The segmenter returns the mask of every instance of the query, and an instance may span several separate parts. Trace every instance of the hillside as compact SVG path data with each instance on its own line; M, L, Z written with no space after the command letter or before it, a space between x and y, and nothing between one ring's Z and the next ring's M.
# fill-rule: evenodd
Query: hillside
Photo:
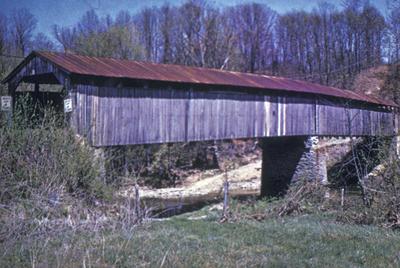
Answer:
M398 101L398 98L400 86L400 65L381 65L376 67L370 68L363 71L357 75L353 83L352 89L357 92L360 92L387 100L393 100Z

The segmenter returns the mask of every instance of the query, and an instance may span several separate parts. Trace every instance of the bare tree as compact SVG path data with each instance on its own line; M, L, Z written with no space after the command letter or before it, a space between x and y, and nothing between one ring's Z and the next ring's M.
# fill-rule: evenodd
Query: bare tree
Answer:
M118 26L125 27L131 25L132 21L131 14L130 16L129 12L121 10L117 15L115 21L115 25Z
M120 11L114 21L111 16L99 17L94 10L88 11L73 27L65 28L57 26L53 27L54 36L66 51L70 50L89 55L125 58L143 58L148 61L189 65L259 73L269 73L307 80L350 89L353 79L361 70L382 63L382 57L386 50L384 40L386 32L385 18L374 6L363 0L345 0L341 10L328 3L322 3L310 12L306 11L292 11L279 16L266 5L253 3L217 9L203 0L188 0L179 6L171 6L167 4L161 7L146 8L136 14L131 15L126 11ZM398 9L390 8L390 21L391 58L400 53L400 46L396 36L400 39L400 31ZM398 4L398 0L390 0Z
M271 41L276 15L276 13L266 6L261 4L251 3L253 4L246 4L233 7L230 12L232 17L232 22L231 26L235 28L236 42L235 46L237 50L240 53L241 59L242 70L252 72L259 71L263 69L271 63Z
M7 44L7 17L4 15L0 13L0 55L5 53Z
M156 8L145 8L138 16L136 24L141 34L141 38L142 42L145 52L145 59L149 61L153 61L153 62L158 60L159 50L160 37L159 30L159 10Z
M55 44L43 33L39 33L34 37L33 42L33 49L36 50L45 50L50 51L55 50Z
M210 67L217 68L221 67L225 60L223 56L224 55L222 47L225 40L224 39L219 26L221 22L221 16L218 10L211 7L205 7L204 14L202 18L203 32L200 37L200 46L202 66L206 67Z
M79 34L84 36L87 37L91 35L96 34L100 32L105 30L105 26L104 24L98 16L96 12L93 9L88 11L82 16L77 25L77 27Z
M389 0L388 3L388 16L389 38L389 58L390 62L395 62L399 61L400 57L400 1L398 0Z
M78 35L75 27L70 28L66 27L61 27L57 25L53 25L52 30L54 38L62 45L64 51L66 52L74 50L76 40Z
M175 50L176 50L175 60L177 63L194 66L203 66L203 63L201 53L202 24L202 19L204 10L201 1L186 1L183 5L179 7L177 19L178 32L176 38L176 46Z
M10 20L12 37L15 44L16 53L23 56L28 52L29 47L31 43L32 34L37 24L37 20L27 9L23 8L24 9L14 9L11 14Z
M100 17L92 10L84 14L75 26L67 27L53 26L53 33L55 38L63 47L64 51L75 52L81 54L92 56L102 56L129 59L142 59L142 51L139 38L139 34L128 12L120 12L115 21L109 16Z

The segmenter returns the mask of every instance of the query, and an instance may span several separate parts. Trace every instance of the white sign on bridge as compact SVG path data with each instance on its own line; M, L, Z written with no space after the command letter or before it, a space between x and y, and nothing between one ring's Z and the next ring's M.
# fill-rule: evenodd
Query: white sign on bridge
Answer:
M72 99L68 98L70 99L65 99L64 102L64 112L67 113L72 112L73 108L72 103Z
M10 96L1 96L1 111L3 111L7 112L12 111L12 97Z

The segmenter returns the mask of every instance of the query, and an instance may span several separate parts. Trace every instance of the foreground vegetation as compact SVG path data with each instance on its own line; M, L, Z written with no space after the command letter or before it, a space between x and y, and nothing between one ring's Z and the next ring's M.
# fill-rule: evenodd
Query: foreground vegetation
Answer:
M206 218L195 220L196 215L187 215L171 218L161 222L152 222L127 230L106 230L99 232L88 232L84 230L70 230L35 239L21 240L13 246L5 248L3 243L1 250L0 267L24 267L28 266L51 267L110 267L155 266L178 267L186 266L201 267L229 267L244 266L293 267L306 266L355 267L359 266L376 267L398 267L400 263L400 232L369 226L357 226L337 223L328 216L309 215L268 219L263 221L249 220L221 224L216 221L217 216L208 213Z
M377 139L367 143L367 148L346 161L347 167L343 170L353 175L352 169L368 170L380 163L384 167L372 180L356 177L355 195L351 195L345 178L337 185L326 186L306 178L292 185L284 198L275 200L247 201L231 200L228 212L223 212L213 207L206 207L199 211L165 219L151 219L152 212L132 200L116 200L112 193L118 186L117 171L101 175L93 151L64 126L63 118L45 110L29 110L33 105L25 105L21 99L21 106L16 107L12 126L5 124L0 125L0 267L100 267L165 266L172 267L193 266L197 267L270 266L328 266L343 267L352 266L387 267L400 265L400 180L400 162L392 156L386 142L381 142ZM156 169L158 161L164 157L150 158L149 168ZM132 149L130 158L140 160L141 155ZM372 151L379 161L370 163L363 160L371 158ZM168 146L165 151L166 155L175 155ZM134 174L133 169L128 167L123 171ZM226 162L233 162L231 157L225 156ZM114 154L118 156L120 151L114 150ZM108 169L117 166L109 164ZM228 151L238 151L231 147ZM158 168L171 165L167 163Z

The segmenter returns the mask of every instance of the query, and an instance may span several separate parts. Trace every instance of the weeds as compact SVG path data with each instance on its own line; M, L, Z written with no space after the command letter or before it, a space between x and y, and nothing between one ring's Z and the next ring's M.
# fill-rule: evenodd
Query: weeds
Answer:
M172 218L168 220L139 226L129 232L118 230L104 230L97 232L90 232L83 230L70 230L45 237L39 240L29 240L9 248L0 259L0 266L32 266L33 260L38 267L75 267L84 265L95 267L124 267L141 266L152 267L156 266L171 267L233 267L241 266L316 267L332 266L337 267L387 267L399 265L400 237L398 233L380 228L338 224L328 218L313 216L290 217L266 219L262 221L243 221L235 223L220 224L212 221L190 220L183 218Z
M93 157L92 149L80 143L71 130L65 127L63 117L50 108L45 108L34 105L29 97L24 97L19 100L14 114L12 126L0 125L0 243L11 245L18 241L46 236L54 232L62 232L68 229L90 228L91 230L110 224L110 213L104 211L112 211L107 203L111 197L111 188L98 179L97 164ZM124 215L123 208L118 208L114 214Z
M36 112L28 110L29 104L19 108L15 114L12 127L2 126L0 130L0 203L17 198L29 199L40 188L40 195L48 198L49 203L58 201L61 197L63 191L78 196L82 195L95 196L100 193L98 185L96 185L97 169L90 150L78 143L72 131L63 127L63 121L52 109L40 111L42 115L38 117ZM36 115L35 117L27 117L26 113Z

